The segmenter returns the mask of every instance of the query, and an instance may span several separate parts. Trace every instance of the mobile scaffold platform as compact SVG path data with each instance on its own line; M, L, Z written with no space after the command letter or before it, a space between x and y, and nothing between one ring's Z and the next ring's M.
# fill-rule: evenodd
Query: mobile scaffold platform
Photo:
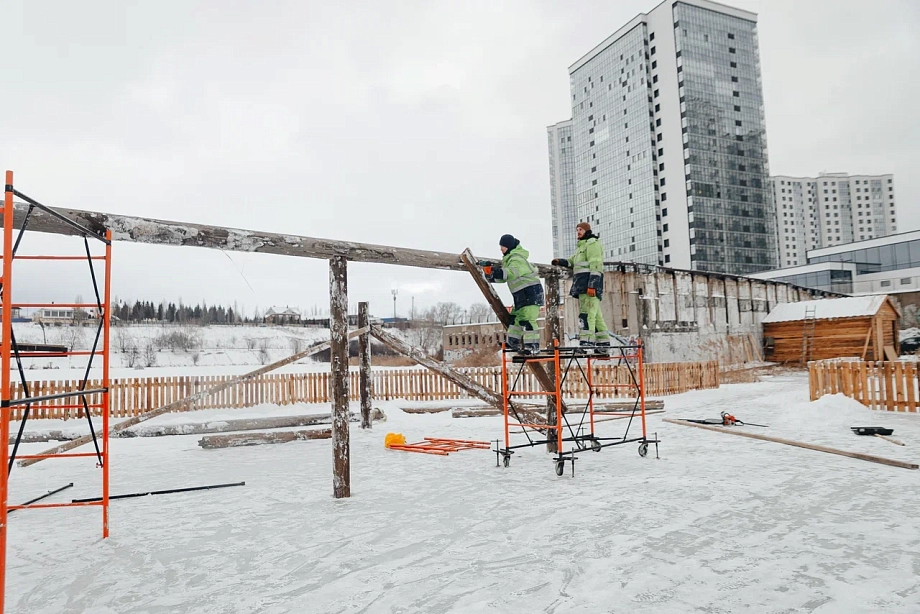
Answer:
M516 450L555 442L556 454L553 459L556 475L563 476L566 462L571 463L572 476L577 453L588 450L599 452L604 448L637 442L640 457L648 455L649 444L654 444L657 458L659 441L656 434L650 438L647 433L642 344L638 342L612 345L604 355L582 347L557 347L543 350L538 354L526 356L503 351L501 379L504 423L504 448L499 440L495 442L496 463L508 467ZM539 363L554 370L555 392L528 390L525 370L531 363ZM555 420L539 421L533 419L534 411L527 411L516 398L541 397L548 398L547 407L555 406ZM596 417L611 414L624 417L626 424L621 437L599 436L596 431ZM611 393L627 407L610 410L595 404L599 393ZM599 376L596 365L616 362L613 377ZM527 441L511 445L511 434L523 435ZM641 424L641 435L632 433L635 421ZM546 417L553 417L553 411L549 409Z

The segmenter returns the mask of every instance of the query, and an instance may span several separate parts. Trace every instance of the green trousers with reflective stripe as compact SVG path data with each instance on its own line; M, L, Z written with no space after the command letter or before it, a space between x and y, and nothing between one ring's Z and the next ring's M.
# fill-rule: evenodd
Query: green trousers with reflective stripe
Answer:
M522 343L526 347L538 346L540 341L540 334L537 322L540 311L540 307L536 305L532 305L514 309L510 314L513 319L513 323L509 326L507 336L509 349L516 349L520 348Z
M601 302L599 298L590 296L586 294L582 294L578 296L580 315L579 340L583 343L609 343L610 339L608 330L602 316L601 309Z

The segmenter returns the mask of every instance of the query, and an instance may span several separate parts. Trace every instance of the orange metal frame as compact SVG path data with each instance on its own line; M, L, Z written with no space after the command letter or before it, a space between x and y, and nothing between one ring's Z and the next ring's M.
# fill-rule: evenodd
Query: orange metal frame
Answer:
M638 399L638 404L640 411L642 431L642 438L647 440L645 397L645 385L643 366L643 349L641 341L637 344L635 355L623 353L619 355L601 356L588 356L586 374L589 394L590 433L594 436L595 414L606 415L612 414L631 415L635 412L594 410L594 392L601 390L624 389L635 389ZM621 384L594 385L593 380L593 362L597 361L601 362L615 360L630 360L637 359L637 380L632 383Z
M426 437L423 441L409 444L390 444L387 448L397 450L446 456L453 452L471 449L490 449L490 443L486 441L451 439Z
M515 427L537 429L546 429L548 438L553 430L557 439L557 449L562 450L564 422L563 423L560 356L557 342L554 342L553 357L527 359L527 363L538 363L551 362L554 366L555 382L557 382L554 392L543 391L533 392L509 390L508 385L507 367L508 363L508 353L503 345L502 358L501 383L502 387L505 445L505 450L510 449L510 428ZM555 425L541 424L532 424L510 421L509 410L511 406L510 400L511 396L541 396L554 398L556 413Z
M573 425L580 430L584 422L572 425L565 418L571 414L563 414L563 394L564 382L563 371L567 374L572 367L574 358L568 354L562 354L556 341L551 355L523 358L524 363L552 363L555 371L556 391L519 391L514 389L518 380L510 384L508 372L509 359L504 347L502 353L501 388L502 386L505 449L495 449L497 456L504 455L506 464L513 449L545 443L555 437L559 456L556 460L561 460L563 456L573 456L575 451L563 452L563 441L574 441L578 450L581 443L589 442L602 447L638 441L642 443L657 443L657 439L649 441L647 432L643 354L641 340L636 346L612 348L616 353L607 356L587 355L579 357L586 361L584 370L579 367L588 388L588 398L585 409L590 435L579 435L572 431ZM556 418L554 425L525 423L520 421L512 404L512 398L519 396L542 396L554 399ZM595 416L611 414L630 417L639 417L641 421L642 438L629 438L625 434L621 440L605 444L601 442L620 438L598 438L595 432ZM636 360L636 368L629 367L631 382L624 384L595 384L593 374L595 362L621 361ZM619 410L615 411L595 410L594 397L599 390L629 389L634 391L635 405L632 411ZM512 446L510 436L512 427L525 429L540 429L547 433L545 440ZM561 365L563 359L568 359L564 370ZM570 432L571 437L564 436L567 428ZM567 352L574 348L563 348Z
M104 239L106 255L66 256L21 256L14 253L14 195L25 196L13 190L13 171L6 171L2 214L3 223L2 276L0 283L2 290L2 312L0 316L2 339L0 346L0 440L4 441L0 477L0 614L4 611L7 540L8 525L7 516L9 511L23 509L45 509L65 507L84 507L93 505L102 507L102 534L105 539L109 534L108 524L110 459L109 454L109 368L111 276L111 232L107 231ZM100 460L102 472L102 499L96 502L31 504L27 505L10 505L8 499L10 470L10 451L7 443L10 437L11 405L24 405L36 409L42 407L40 397L33 404L27 399L12 399L11 370L14 353L21 359L41 357L88 356L102 355L102 403L72 404L73 409L101 409L102 423ZM46 353L36 352L16 352L13 344L12 311L13 307L80 307L102 309L102 342L92 351ZM26 260L84 260L104 262L104 282L103 296L94 304L53 303L14 303L12 299L13 259ZM98 457L96 452L78 453L16 455L16 459ZM42 206L30 201L35 206Z

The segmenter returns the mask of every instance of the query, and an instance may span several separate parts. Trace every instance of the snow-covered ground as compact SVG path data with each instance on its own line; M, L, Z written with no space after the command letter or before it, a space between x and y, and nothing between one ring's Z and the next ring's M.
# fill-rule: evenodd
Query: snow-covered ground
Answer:
M102 540L99 508L17 511L9 520L7 610L22 613L207 612L236 613L327 612L568 612L733 613L737 612L912 613L920 612L920 472L660 422L662 415L649 416L649 429L661 435L661 459L638 457L634 444L580 454L575 476L556 477L550 455L537 448L516 453L509 469L496 467L494 453L466 451L441 457L384 450L384 434L401 431L411 442L432 436L493 440L501 435L501 418L452 419L448 414L404 414L396 402L376 404L389 415L371 431L351 430L352 498L333 500L329 440L220 450L201 450L197 436L112 440L112 492L122 493L246 480L246 487L112 501L110 539ZM920 416L873 412L840 395L809 403L805 375L793 374L666 398L667 417L716 418L723 409L746 421L770 425L768 429L738 428L905 460L918 460ZM76 486L55 498L59 501L98 495L100 476L87 459L49 461L12 471L11 501L23 501L72 481ZM849 432L856 425L891 426L905 447ZM213 412L206 419L272 411L268 408ZM599 424L600 434L621 435L625 420ZM31 444L25 451L40 451L46 444Z

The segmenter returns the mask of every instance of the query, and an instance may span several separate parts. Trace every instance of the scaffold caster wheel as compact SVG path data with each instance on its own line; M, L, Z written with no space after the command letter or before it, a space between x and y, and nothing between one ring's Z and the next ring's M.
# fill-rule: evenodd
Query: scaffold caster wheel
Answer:
M600 452L601 448L601 445L599 441L595 440L594 440L591 447L594 452Z
M648 452L648 443L644 442L639 444L638 451L640 457L646 457L646 456Z
M555 466L555 472L557 476L562 476L564 472L565 466L564 461L560 460L561 461L556 461Z
M510 463L510 455L505 455L502 461L503 465L505 468L509 467Z

